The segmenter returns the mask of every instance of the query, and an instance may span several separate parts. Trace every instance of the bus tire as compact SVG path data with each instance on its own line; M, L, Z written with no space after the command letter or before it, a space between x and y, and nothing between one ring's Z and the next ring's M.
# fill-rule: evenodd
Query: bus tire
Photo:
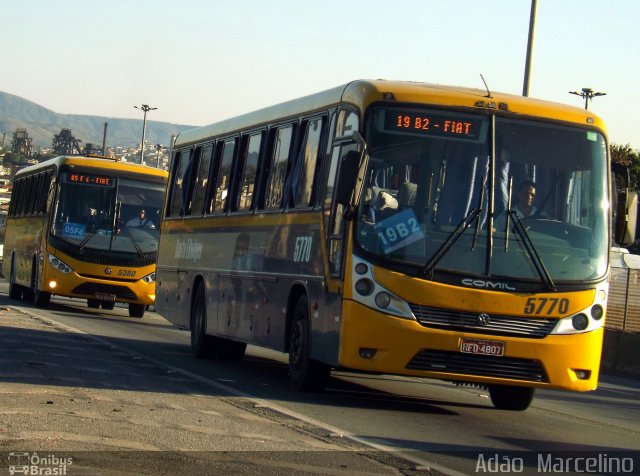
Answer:
M9 284L9 298L15 300L20 300L23 294L23 290L22 286L18 285L15 280L15 263L12 259L12 264L10 273Z
M135 318L142 318L144 315L146 308L147 307L143 304L129 303L128 309L129 313L129 316Z
M92 309L99 309L100 305L100 301L97 299L91 298L87 298L87 306Z
M517 411L524 411L529 407L533 399L535 391L534 387L528 387L501 385L492 384L488 386L490 397L495 409Z
M215 338L206 334L206 329L207 321L204 285L199 282L195 292L190 314L190 323L191 345L192 354L197 358L213 358L216 354Z
M115 302L113 301L102 301L100 302L100 306L102 309L109 310L113 310L115 306Z
M51 298L51 293L40 290L36 288L34 292L34 301L36 306L40 308L48 308L50 304Z
M292 386L302 392L320 391L324 389L330 375L331 367L310 358L310 353L311 347L310 332L308 300L305 294L298 299L295 307L293 319L289 331L289 375Z

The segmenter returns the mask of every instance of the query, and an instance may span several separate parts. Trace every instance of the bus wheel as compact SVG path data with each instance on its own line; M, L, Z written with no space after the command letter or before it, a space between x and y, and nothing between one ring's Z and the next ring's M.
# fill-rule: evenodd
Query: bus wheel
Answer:
M109 310L113 310L115 306L115 302L111 301L102 301L100 302L100 306L102 309Z
M87 301L87 306L90 308L94 309L98 309L100 306L100 302L98 299L88 298Z
M246 350L246 343L233 341L228 339L216 338L215 346L217 355L220 360L232 362L239 361L244 357Z
M518 411L526 410L530 405L533 399L535 389L531 387L527 387L500 385L489 385L489 392L492 403L496 409Z
M207 319L204 287L201 282L196 289L190 317L191 347L193 355L197 358L210 358L215 357L216 351L214 338L206 335L206 325Z
M129 306L129 316L135 318L142 318L144 315L146 307L144 304L138 304L130 303Z
M19 300L22 298L23 290L22 286L16 284L15 279L15 263L12 261L9 283L9 295L10 299Z
M45 308L49 307L51 299L51 293L36 289L34 292L34 301L36 306L41 308Z
M295 308L293 319L289 333L289 375L292 386L300 391L318 391L323 390L329 377L331 368L310 358L310 332L308 302L307 297L304 295L299 298Z

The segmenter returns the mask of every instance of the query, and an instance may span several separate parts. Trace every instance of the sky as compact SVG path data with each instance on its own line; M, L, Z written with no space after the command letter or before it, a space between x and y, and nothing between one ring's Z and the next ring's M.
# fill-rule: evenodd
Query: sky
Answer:
M144 113L133 106L147 104L158 109L148 112L147 120L199 126L360 79L404 80L483 88L481 74L491 90L522 95L532 0L178 0L23 0L19 2L0 1L0 72L0 91L22 97L58 113L141 119ZM640 90L640 36L638 32L640 0L537 0L529 96L584 107L585 99L568 93L587 87L607 94L593 99L588 108L606 121L611 142L640 150Z

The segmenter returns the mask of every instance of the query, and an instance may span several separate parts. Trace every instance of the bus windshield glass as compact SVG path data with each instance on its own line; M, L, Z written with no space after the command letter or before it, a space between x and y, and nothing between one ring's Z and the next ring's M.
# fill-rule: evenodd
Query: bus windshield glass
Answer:
M157 252L158 240L159 213L162 206L164 190L163 184L110 176L66 172L61 174L57 203L52 230L52 236L79 247L83 252L100 251L134 253L140 256Z
M368 114L366 135L370 151L369 166L357 221L357 242L360 248L374 258L391 264L415 266L417 276L425 271L455 273L460 275L558 283L601 278L606 273L609 246L608 227L609 214L605 139L599 132L560 124L502 117L458 112L393 106L373 108ZM492 127L495 135L495 157L491 147Z

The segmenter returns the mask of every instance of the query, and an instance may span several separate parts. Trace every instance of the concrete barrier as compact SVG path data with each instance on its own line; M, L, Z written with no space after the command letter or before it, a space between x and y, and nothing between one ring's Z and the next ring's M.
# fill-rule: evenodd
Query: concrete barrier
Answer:
M605 329L602 358L601 361L601 373L621 376L633 378L640 378L640 333L632 332L626 332L621 330Z

